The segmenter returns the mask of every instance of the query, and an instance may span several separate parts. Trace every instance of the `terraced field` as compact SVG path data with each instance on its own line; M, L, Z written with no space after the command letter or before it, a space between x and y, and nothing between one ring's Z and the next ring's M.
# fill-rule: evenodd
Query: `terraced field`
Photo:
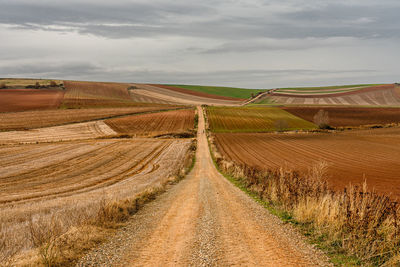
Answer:
M63 102L61 107L68 108L102 107L135 106L136 104L131 99L128 90L129 84L117 83L89 82L64 81L66 91Z
M400 106L400 87L394 84L388 84L362 88L357 88L342 92L338 91L327 91L323 93L305 92L282 92L276 91L271 94L266 95L255 103L260 103L265 102L265 99L275 104L288 105L350 105L357 106L355 105L368 106Z
M64 95L64 91L60 90L52 89L0 89L0 112L14 112L32 110L57 109L60 105Z
M227 159L238 163L265 169L272 169L284 167L306 173L311 166L322 161L328 163L327 179L332 187L336 189L342 189L350 183L360 184L366 179L370 188L375 188L378 192L388 194L392 193L396 196L400 196L400 186L399 179L400 165L399 161L400 153L400 128L387 128L385 129L378 129L350 131L334 134L309 133L287 134L239 133L215 133L216 144L220 153Z
M153 106L118 108L108 108L86 109L53 110L39 111L31 111L12 113L4 113L0 114L0 131L21 130L60 125L71 123L84 122L97 119L104 119L116 116L134 114L145 112L169 109L174 107L166 106L153 105Z
M107 120L104 122L108 125L115 131L121 134L125 134L145 136L152 136L170 134L174 134L193 133L194 127L194 119L195 113L194 109L189 109L187 110L180 110L161 112L130 116Z
M145 190L165 181L179 170L185 160L185 156L191 141L189 140L123 139L109 139L39 144L17 145L4 145L0 147L0 165L3 169L0 173L0 216L1 234L12 242L16 242L14 246L29 248L33 245L29 237L29 221L33 218L51 222L52 216L57 216L63 223L62 227L68 229L70 225L75 225L81 221L83 222L99 209L102 199L122 199L135 196Z
M400 108L376 108L378 107L370 108L362 107L358 108L352 107L316 107L308 106L306 107L283 107L282 109L294 115L304 119L308 121L313 122L313 117L318 111L322 109L328 113L329 117L329 125L334 126L349 126L372 125L378 125L396 123L400 123Z
M216 132L264 132L285 130L306 129L313 129L317 127L312 123L295 116L285 111L278 108L270 107L208 107L207 112L211 131Z

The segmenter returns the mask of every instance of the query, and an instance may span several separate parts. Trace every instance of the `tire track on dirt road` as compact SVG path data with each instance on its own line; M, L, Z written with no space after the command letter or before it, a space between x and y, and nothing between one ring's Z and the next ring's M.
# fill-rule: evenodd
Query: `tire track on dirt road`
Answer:
M199 107L198 147L196 157L196 164L191 172L184 180L154 201L150 203L135 215L126 227L110 240L84 257L77 266L236 266L324 266L329 265L322 253L314 249L296 232L282 222L224 178L216 169L212 161L204 131L205 127L201 108Z

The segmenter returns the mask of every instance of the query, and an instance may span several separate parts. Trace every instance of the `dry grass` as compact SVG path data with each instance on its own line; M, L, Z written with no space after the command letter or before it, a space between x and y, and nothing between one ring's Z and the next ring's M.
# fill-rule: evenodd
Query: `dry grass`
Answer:
M13 266L71 266L91 248L103 241L115 232L117 228L121 226L138 210L146 203L150 201L176 181L182 178L188 170L194 154L189 142L184 141L184 146L176 147L168 152L164 151L158 162L161 173L154 172L139 174L132 179L133 184L125 180L119 184L111 185L103 190L99 190L82 194L76 194L69 197L62 197L46 199L18 204L9 203L2 206L0 214L0 259L2 263L8 263ZM135 188L135 180L145 179L147 185Z
M260 198L289 213L296 221L319 237L323 237L323 245L347 255L356 256L363 265L374 266L384 264L392 266L400 264L399 250L400 244L400 206L389 197L385 195L380 195L368 189L366 183L361 187L350 185L344 190L340 191L330 190L324 177L328 164L323 162L310 168L307 175L302 175L290 170L280 169L267 171L227 161L217 152L213 155L221 170L227 174L241 181L248 189L257 194ZM211 137L212 150L216 152L216 147Z

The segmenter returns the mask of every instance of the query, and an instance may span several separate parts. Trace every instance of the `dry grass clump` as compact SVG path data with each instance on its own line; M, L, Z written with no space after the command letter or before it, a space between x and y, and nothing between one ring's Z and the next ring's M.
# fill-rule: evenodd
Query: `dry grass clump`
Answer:
M315 235L324 237L324 244L350 255L355 255L365 265L400 264L400 258L398 254L400 243L400 206L389 197L384 195L379 195L367 189L366 182L362 187L350 185L344 191L334 191L329 189L327 182L323 179L327 166L325 162L311 168L306 176L301 176L296 172L284 169L265 171L243 165L239 165L228 162L217 155L216 160L221 169L226 173L242 181L248 189L258 194L260 198L271 203L289 213L298 222L312 230Z

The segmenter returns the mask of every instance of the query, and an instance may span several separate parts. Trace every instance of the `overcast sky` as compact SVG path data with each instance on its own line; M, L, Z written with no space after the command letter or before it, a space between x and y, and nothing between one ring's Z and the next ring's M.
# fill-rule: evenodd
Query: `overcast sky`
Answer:
M400 13L400 1L396 0L167 0L63 0L0 0L0 77L25 77L107 81L219 85L256 88L362 83L380 83L400 81L400 23L398 17Z

